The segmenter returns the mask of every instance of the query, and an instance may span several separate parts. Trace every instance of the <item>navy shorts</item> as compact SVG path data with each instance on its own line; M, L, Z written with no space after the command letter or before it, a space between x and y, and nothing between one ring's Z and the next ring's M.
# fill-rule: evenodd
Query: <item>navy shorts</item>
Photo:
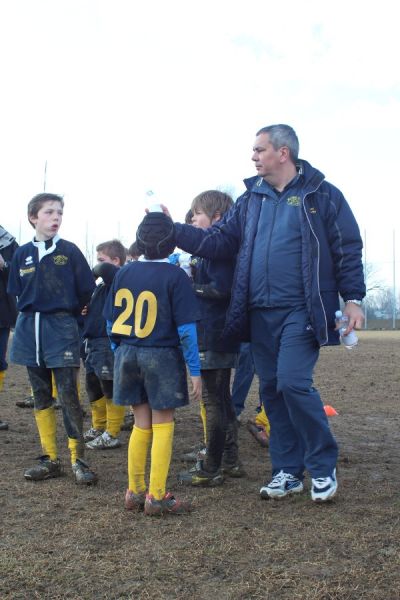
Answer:
M114 374L114 389L113 402L118 405L135 405L148 403L152 410L161 410L172 409L184 406L189 403L185 362L181 350L174 347L141 347L127 344L123 344L117 348L115 355Z
M51 314L37 313L26 313L22 312L18 316L10 350L10 361L17 364L32 367L58 368L67 367L80 367L80 340L77 319L65 311Z
M86 353L85 368L87 373L94 373L101 380L113 380L114 360L114 354L111 348L109 338L96 338L94 339L88 339L86 343Z

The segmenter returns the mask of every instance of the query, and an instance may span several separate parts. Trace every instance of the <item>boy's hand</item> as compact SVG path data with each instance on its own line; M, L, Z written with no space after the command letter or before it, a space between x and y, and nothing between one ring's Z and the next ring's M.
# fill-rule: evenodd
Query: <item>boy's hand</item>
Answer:
M88 313L88 305L85 305L82 310L81 313L82 316L86 316Z
M191 380L193 389L192 393L194 398L196 401L200 401L202 397L202 387L201 376L191 376Z
M162 204L160 205L163 211L163 213L172 219L171 215L168 209L165 205Z

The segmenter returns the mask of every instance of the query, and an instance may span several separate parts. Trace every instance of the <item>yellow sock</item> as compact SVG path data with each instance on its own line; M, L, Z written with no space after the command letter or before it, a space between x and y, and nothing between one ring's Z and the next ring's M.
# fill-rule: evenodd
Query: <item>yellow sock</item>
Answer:
M203 401L200 401L200 414L203 425L204 437L204 443L207 444L207 428L206 409Z
M52 398L57 398L58 396L58 394L55 379L53 371L52 372Z
M117 437L120 432L123 423L125 412L126 407L117 405L113 403L111 399L106 399L106 416L107 414L106 428L107 432L114 437Z
M71 460L71 464L77 463L76 462L79 454L79 440L72 438L68 438L68 447L70 451Z
M128 489L137 494L146 491L145 474L148 452L152 438L152 429L146 430L140 428L135 425L132 430L128 448Z
M263 405L261 410L257 415L255 419L255 423L265 428L266 433L269 437L270 429L270 424L267 416L265 412L264 406Z
M34 410L35 417L42 448L44 454L49 456L51 460L57 460L56 430L56 417L54 407L50 407L42 410Z
M2 390L5 376L5 370L1 370L3 371L0 371L0 391Z
M149 492L155 499L160 500L163 498L166 492L166 483L169 470L172 453L174 430L174 421L160 424L153 424L152 428L153 432L153 439L151 453L151 464Z
M95 401L90 403L92 414L92 428L97 429L104 430L106 426L107 416L106 399L103 395L103 397Z

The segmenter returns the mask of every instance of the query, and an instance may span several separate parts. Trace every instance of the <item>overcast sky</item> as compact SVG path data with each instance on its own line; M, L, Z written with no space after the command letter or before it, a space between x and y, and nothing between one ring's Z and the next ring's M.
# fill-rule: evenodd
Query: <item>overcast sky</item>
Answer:
M1 138L0 223L25 243L33 233L25 218L27 201L44 187L44 167L47 160L46 190L65 195L65 215L60 235L84 248L116 236L129 246L143 213L145 191L152 188L177 220L182 220L194 196L207 188L225 189L237 197L243 190L242 179L255 174L251 159L255 132L263 126L279 122L291 124L300 138L300 155L318 168L346 195L363 233L367 231L367 259L377 264L385 278L391 281L393 228L398 228L396 263L400 263L400 212L397 186L400 130L399 37L396 1L317 1L273 3L266 0L141 1L116 0L0 0Z

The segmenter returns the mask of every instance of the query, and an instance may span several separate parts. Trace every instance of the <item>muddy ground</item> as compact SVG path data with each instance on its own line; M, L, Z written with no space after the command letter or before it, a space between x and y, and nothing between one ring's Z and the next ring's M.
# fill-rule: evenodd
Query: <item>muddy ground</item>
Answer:
M340 413L330 421L341 447L338 476L340 487L336 500L326 505L313 505L308 492L279 501L261 501L257 490L271 473L267 451L260 447L243 425L240 431L241 456L248 476L240 480L228 479L222 487L210 489L178 488L175 477L182 468L179 455L202 437L198 408L193 404L177 413L175 445L168 487L178 494L190 496L196 505L193 514L184 517L170 516L158 520L123 511L128 432L122 432L123 446L118 450L91 451L89 458L101 477L97 487L81 489L74 484L68 467L66 477L37 483L24 481L23 471L40 452L32 410L17 408L14 403L29 391L25 370L11 365L0 400L0 416L11 424L8 432L0 431L1 480L0 493L0 598L5 599L197 599L345 600L378 599L400 599L400 418L399 413L400 379L400 332L361 332L359 348L350 352L342 347L323 349L315 377L324 401ZM66 467L69 462L61 416L58 412L60 455ZM244 420L253 416L257 400L256 380L248 400Z

